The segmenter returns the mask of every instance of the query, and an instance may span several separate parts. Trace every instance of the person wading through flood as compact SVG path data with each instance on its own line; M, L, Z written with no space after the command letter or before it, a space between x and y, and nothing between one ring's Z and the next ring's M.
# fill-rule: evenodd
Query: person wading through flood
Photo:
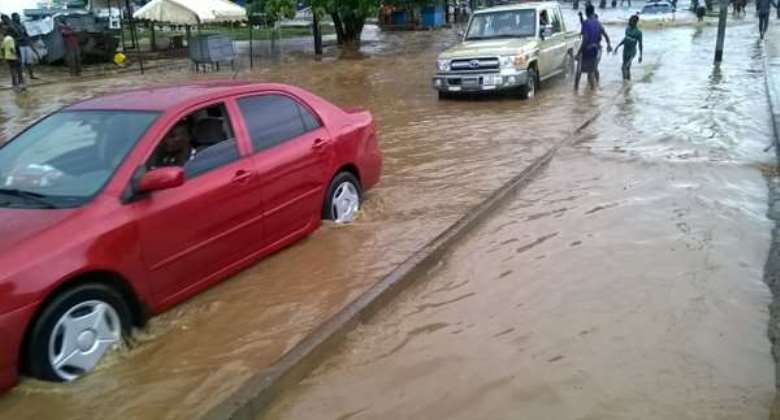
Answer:
M5 24L0 26L0 58L8 63L9 71L11 75L13 90L17 92L24 89L24 82L21 69L17 55L16 44L13 34L13 28Z
M766 32L768 28L769 20L769 15L771 11L771 6L778 7L778 4L773 0L756 0L756 9L758 13L759 23L759 31L760 39L763 40Z
M65 50L65 60L69 68L71 76L80 76L81 72L81 55L78 37L74 30L63 21L60 21L57 27L64 40Z
M642 33L638 27L639 15L632 15L629 20L628 26L626 29L624 38L615 48L614 52L616 55L621 46L623 46L623 57L622 72L624 80L631 80L630 69L637 50L637 43L639 48L639 57L638 62L642 64L643 56L643 46Z
M26 69L30 79L39 79L34 75L33 68L33 54L38 55L32 47L32 41L26 29L21 21L20 15L17 13L12 13L12 20L15 26L15 29L18 35L17 44L19 58L22 69Z
M582 41L578 54L580 65L580 70L575 77L575 90L578 89L581 72L587 74L589 86L592 90L597 87L600 79L598 67L602 52L601 41L602 37L607 41L607 53L612 52L611 42L609 37L595 14L595 7L591 4L586 5L586 19L581 21L582 27L581 31Z

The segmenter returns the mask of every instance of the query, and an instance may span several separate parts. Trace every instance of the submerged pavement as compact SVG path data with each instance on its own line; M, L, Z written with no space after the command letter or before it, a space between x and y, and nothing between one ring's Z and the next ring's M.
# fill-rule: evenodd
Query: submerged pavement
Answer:
M763 150L775 141L762 68L766 45L757 42L753 25L729 27L728 60L718 69L711 68L713 29L688 29L645 32L646 64L636 69L636 80L624 90L614 106L593 123L572 147L562 149L543 173L393 302L349 335L339 350L258 418L333 419L436 418L547 419L768 419L775 394L774 364L766 334L771 294L763 279L773 223L767 217L767 181L772 182L776 158Z

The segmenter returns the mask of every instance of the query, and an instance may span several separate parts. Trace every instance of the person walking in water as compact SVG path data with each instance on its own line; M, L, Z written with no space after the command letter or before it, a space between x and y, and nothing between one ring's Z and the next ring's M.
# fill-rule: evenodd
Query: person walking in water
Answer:
M614 52L616 55L621 46L623 46L623 55L622 74L624 80L631 80L631 76L630 71L633 60L635 58L638 44L639 50L639 57L638 62L642 64L643 56L643 46L642 33L638 27L639 15L632 15L629 20L628 26L626 29L624 38L615 48Z
M591 3L586 6L586 18L582 23L581 33L582 35L582 43L579 51L577 55L579 57L581 72L587 74L588 81L590 89L595 89L599 82L600 77L598 67L602 52L601 41L602 37L607 41L607 53L612 52L611 42L606 32L595 14L595 9ZM580 72L575 77L575 89L579 88Z
M756 0L756 8L758 13L759 23L759 31L760 39L763 40L766 32L768 28L769 20L769 15L771 11L771 6L778 7L778 4L773 0Z
M16 42L13 36L14 33L12 27L3 24L0 28L0 59L1 59L7 62L12 81L12 86L15 92L17 92L24 89L24 82L22 73L17 54L16 46Z
M18 35L17 46L20 63L23 70L27 70L30 79L39 79L34 75L33 68L33 54L37 54L32 46L32 41L26 29L21 21L20 15L17 13L13 13L11 17L16 31Z
M80 76L81 72L81 54L78 36L72 28L63 21L58 24L58 29L63 38L65 47L65 60L70 70L71 76Z

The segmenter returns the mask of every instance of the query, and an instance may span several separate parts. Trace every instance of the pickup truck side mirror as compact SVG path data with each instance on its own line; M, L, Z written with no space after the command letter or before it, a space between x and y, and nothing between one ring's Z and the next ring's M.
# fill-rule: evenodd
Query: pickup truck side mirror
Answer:
M540 31L540 38L543 39L549 38L553 33L553 29L552 25L545 25Z

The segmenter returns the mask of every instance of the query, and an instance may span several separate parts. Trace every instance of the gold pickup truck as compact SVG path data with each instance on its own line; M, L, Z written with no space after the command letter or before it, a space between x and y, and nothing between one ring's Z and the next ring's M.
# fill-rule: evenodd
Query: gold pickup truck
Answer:
M471 17L461 43L441 53L436 63L437 71L433 79L433 85L441 99L464 93L507 91L517 92L522 99L533 98L539 82L561 74L572 75L574 71L574 57L580 46L580 34L576 31L567 31L558 2L538 2L496 7L476 11Z

